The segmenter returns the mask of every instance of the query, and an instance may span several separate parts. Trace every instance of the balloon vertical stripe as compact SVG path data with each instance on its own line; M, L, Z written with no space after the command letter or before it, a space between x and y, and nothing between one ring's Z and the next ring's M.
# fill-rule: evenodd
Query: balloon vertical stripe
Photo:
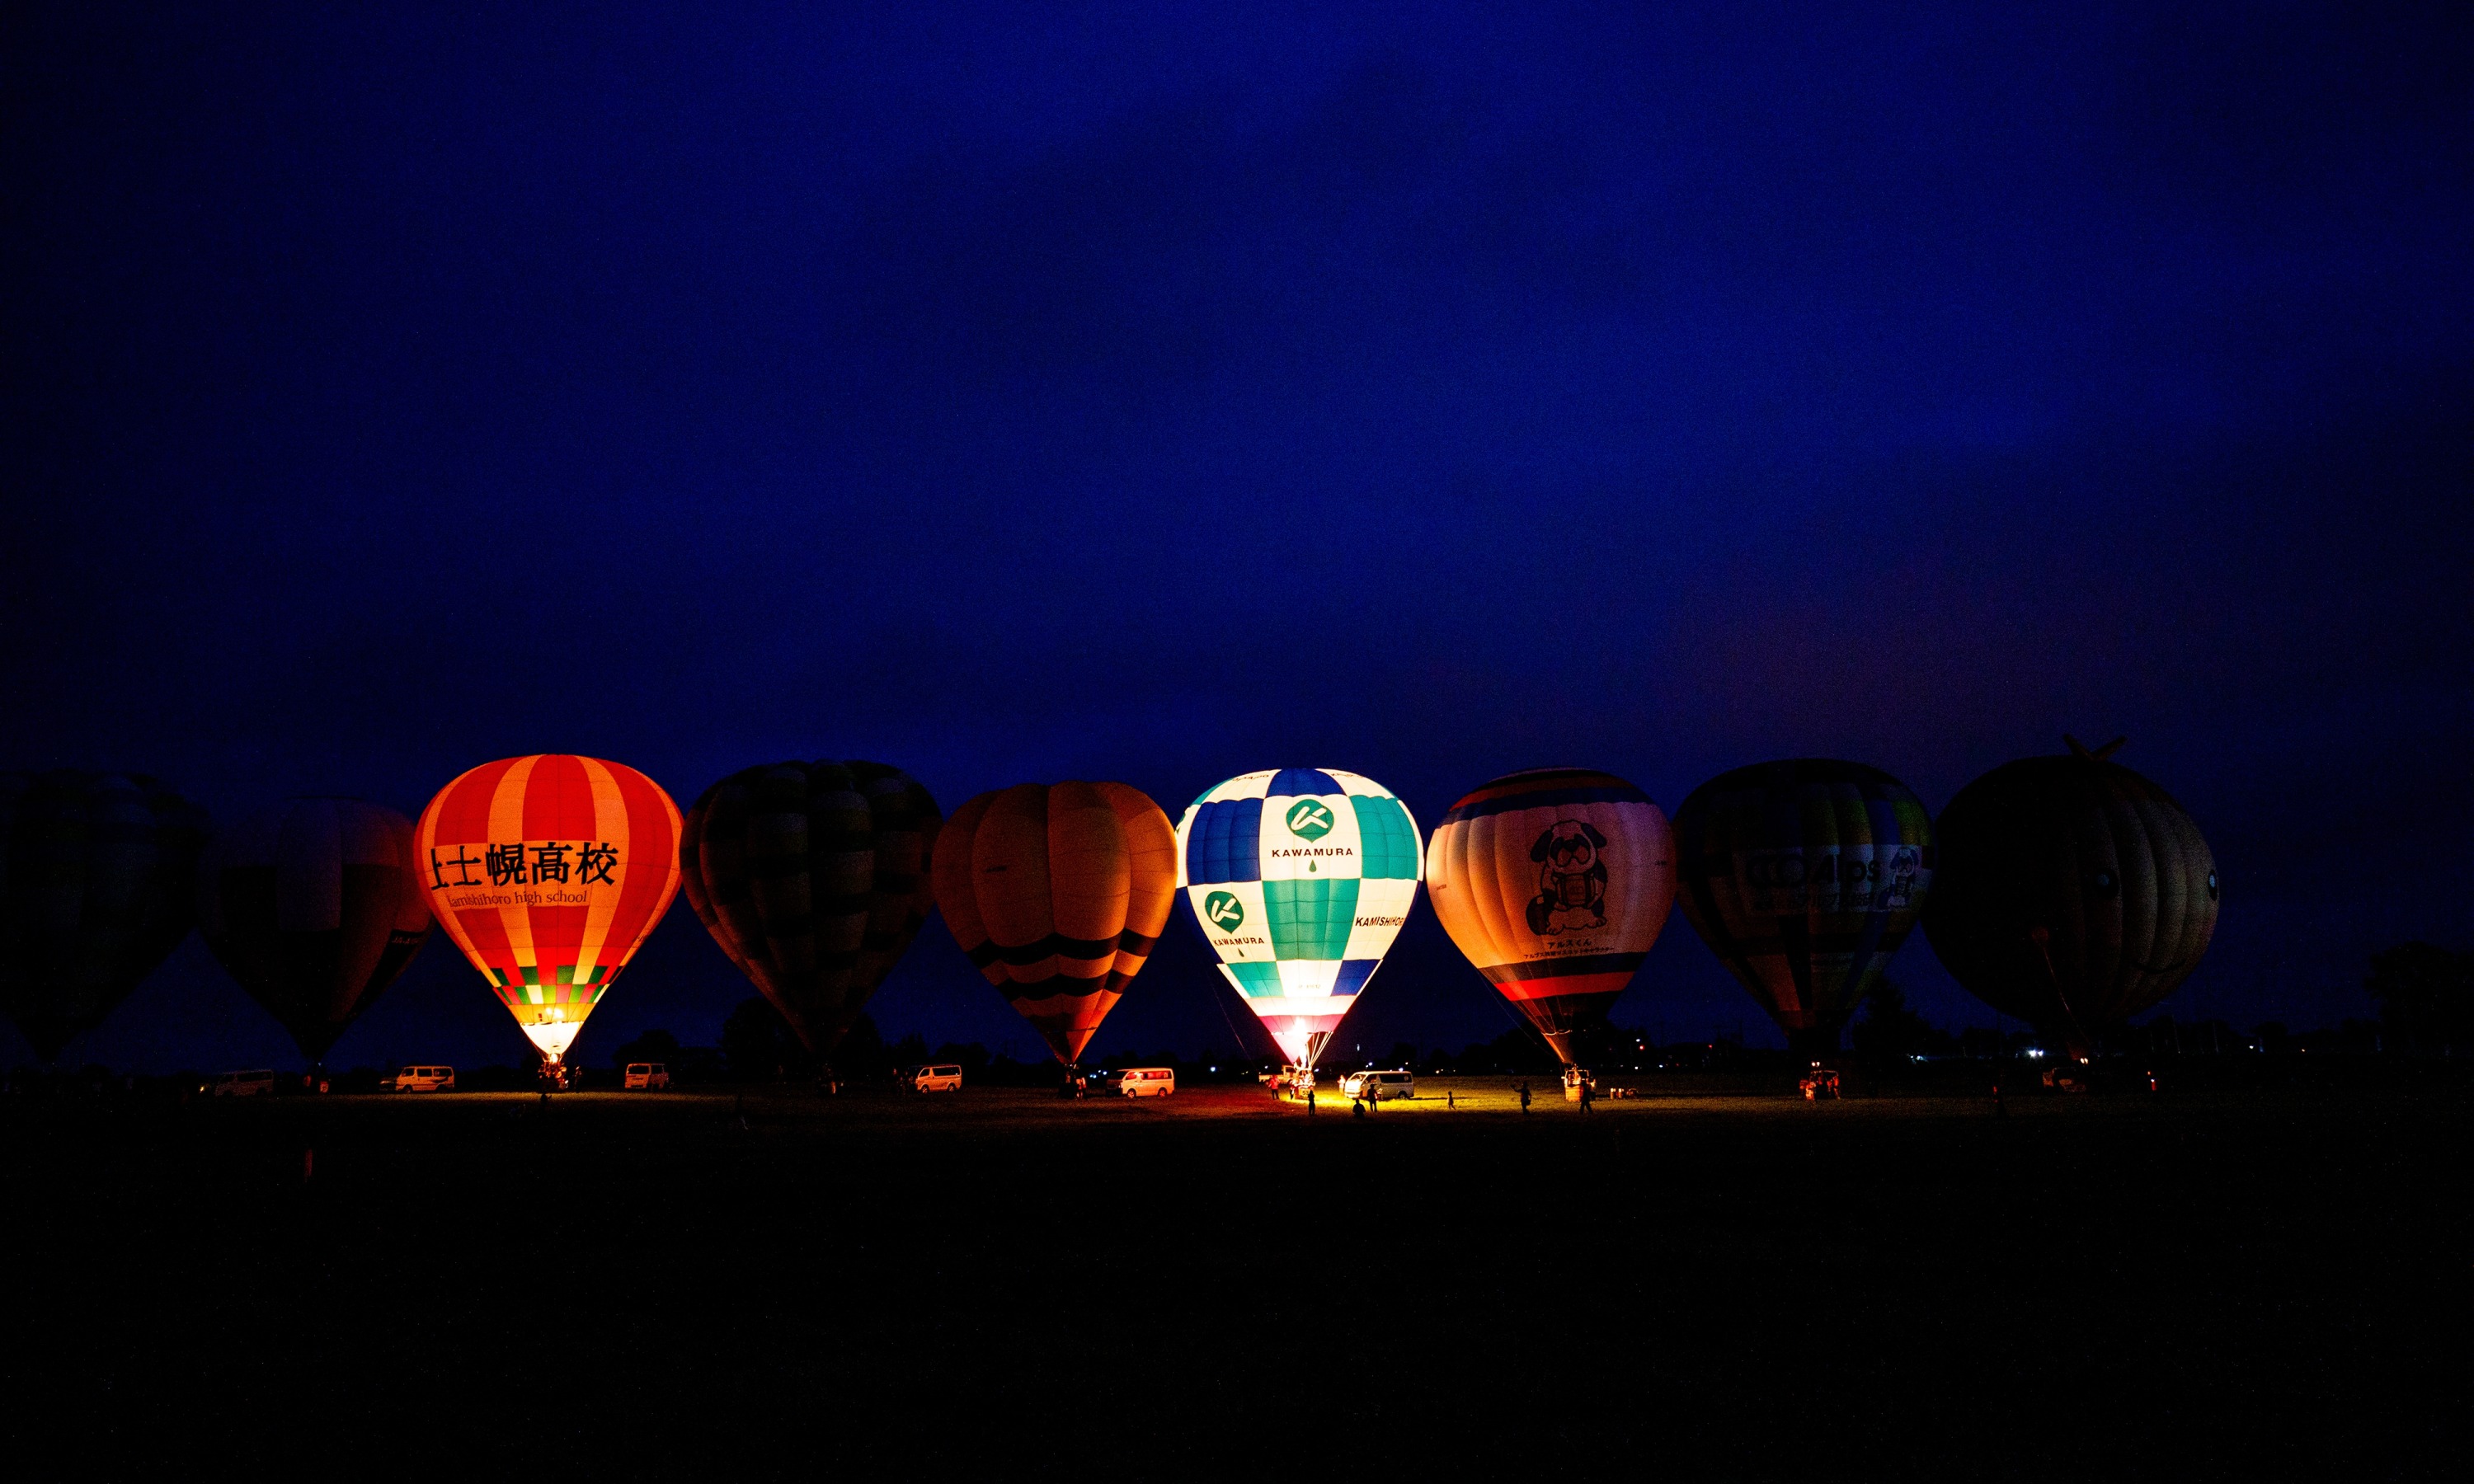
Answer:
M1173 828L1163 811L1147 796L1122 783L1105 781L1096 784L1118 820L1126 839L1128 863L1128 889L1125 925L1118 936L1118 949L1106 988L1120 993L1146 964L1174 906L1176 845Z
M634 853L632 824L617 776L597 760L577 758L588 790L589 818L583 819L583 838L608 844L624 855ZM586 910L577 935L578 948L573 974L576 983L593 984L604 945L620 943L629 953L635 945L635 935L620 924L625 912L622 895L596 894Z
M534 934L535 913L521 906L494 908L508 944L510 959L500 967L509 976L518 1002L541 1004L539 967L541 959ZM526 757L501 777L493 792L486 847L503 841L525 841L524 799L540 757Z
M668 797L641 773L587 758L588 764L616 782L618 809L600 809L610 822L600 840L618 850L622 859L675 862L681 823L677 809ZM604 935L587 940L596 955L596 983L606 991L610 973L632 957L656 926L676 892L677 872L647 871L625 879ZM605 797L596 789L596 803Z

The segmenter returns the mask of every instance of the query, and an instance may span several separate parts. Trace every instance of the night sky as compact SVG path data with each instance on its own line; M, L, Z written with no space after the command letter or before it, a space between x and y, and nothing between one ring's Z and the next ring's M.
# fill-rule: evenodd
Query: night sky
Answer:
M1564 762L1623 773L1667 807L1718 770L1777 755L1840 755L1889 769L1935 806L1999 761L2109 737L2196 817L2227 883L2216 947L2167 1012L2308 1026L2365 1013L2364 957L2415 936L2474 948L2465 850L2474 827L2474 81L2462 6L1988 9L1175 6L1064 10L508 8L14 7L5 24L7 491L0 509L0 767L146 770L231 821L294 792L359 794L411 813L463 768L528 751L579 751L641 767L684 802L729 770L789 756L868 756L907 766L945 805L1024 779L1119 778L1176 810L1224 776L1277 765L1350 768L1396 789L1423 823L1495 774ZM71 1056L137 1068L299 1064L297 1051L192 941ZM519 1032L442 935L330 1061L522 1061ZM1335 1054L1491 1039L1514 1023L1420 907ZM591 1065L652 1025L705 1042L747 989L681 902L576 1044ZM1235 1050L1226 998L1183 910L1095 1050ZM1037 1045L933 921L874 1008L885 1034ZM1616 1014L1671 1038L1778 1038L1678 917ZM1993 1023L1915 937L1892 970L1940 1024Z

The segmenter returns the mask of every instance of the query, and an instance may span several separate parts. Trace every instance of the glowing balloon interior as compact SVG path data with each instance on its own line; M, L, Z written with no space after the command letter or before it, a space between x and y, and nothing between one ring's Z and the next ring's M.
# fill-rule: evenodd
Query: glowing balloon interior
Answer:
M1576 1037L1606 1020L1610 1008L1639 968L1671 913L1676 894L1673 839L1666 817L1643 792L1619 778L1592 770L1563 768L1529 771L1494 779L1461 800L1439 821L1427 850L1427 890L1438 919L1472 965L1534 1025L1566 1065L1576 1065Z
M415 856L438 921L486 978L546 1061L555 1065L678 891L681 815L668 796L643 774L619 764L569 754L538 754L485 764L461 776L431 800L415 829Z
M932 871L936 900L956 942L1048 1043L1059 1064L1071 1067L1146 963L1171 910L1175 895L1174 837L1164 812L1146 795L1123 783L1068 781L1055 785L1026 784L976 796L954 812L937 842Z
M1329 1036L1368 983L1408 918L1422 873L1422 847L1416 821L1397 798L1368 778L1337 770L1291 769L1242 774L1208 790L1185 810L1176 829L1178 883L1225 974L1294 1065L1312 1067Z

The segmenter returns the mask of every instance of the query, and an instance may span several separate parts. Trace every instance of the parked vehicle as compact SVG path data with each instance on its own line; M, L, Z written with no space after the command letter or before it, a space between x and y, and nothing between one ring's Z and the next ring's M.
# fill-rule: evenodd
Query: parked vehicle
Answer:
M213 1075L203 1085L201 1090L213 1097L240 1097L274 1094L276 1088L276 1074L271 1068L227 1072Z
M455 1070L450 1066L429 1065L405 1065L395 1076L381 1080L381 1090L396 1092L429 1092L452 1090L455 1085Z
M648 1063L627 1064L624 1070L623 1089L629 1090L667 1090L671 1086L666 1064Z
M963 1069L958 1065L920 1065L915 1071L911 1080L914 1089L920 1092L947 1091L959 1090L963 1080Z
M1343 1078L1340 1090L1347 1097L1379 1100L1415 1099L1414 1073L1406 1069L1377 1070L1370 1069L1347 1074Z
M1161 1097L1173 1095L1176 1089L1176 1073L1172 1067L1140 1067L1123 1069L1110 1075L1113 1090L1126 1097Z

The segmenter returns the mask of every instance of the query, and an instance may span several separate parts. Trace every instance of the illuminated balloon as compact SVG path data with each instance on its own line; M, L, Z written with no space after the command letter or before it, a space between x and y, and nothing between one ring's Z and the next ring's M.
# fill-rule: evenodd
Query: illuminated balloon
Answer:
M1577 1034L1605 1023L1609 1009L1647 956L1673 908L1675 886L1672 835L1665 815L1638 788L1607 773L1569 768L1528 771L1495 778L1459 801L1438 823L1426 848L1426 886L1437 918L1472 965L1537 1028L1566 1065L1575 1065Z
M669 797L643 774L618 763L569 754L536 754L483 764L453 780L428 803L415 829L416 861L437 920L491 984L547 1064L559 1064L591 1012L668 907L678 888L681 817Z
M1337 770L1294 769L1245 774L1215 785L1188 807L1177 826L1177 880L1226 977L1294 1065L1310 1067L1396 937L1415 900L1422 864L1419 827L1402 802L1369 778Z
M2187 814L2161 787L2108 758L2120 741L2091 752L2073 739L2069 754L2022 759L2001 765L1964 787L1941 814L1940 873L1923 919L1927 936L1952 976L1988 1005L2033 1024L2084 1059L2098 1034L2156 1004L2184 981L2211 942L2219 911L2219 882L2210 849Z
M1934 830L1923 802L1896 778L1860 763L1800 759L1752 765L1712 778L1686 797L1675 817L1681 904L1695 930L1784 1033L1793 1051L1811 1058L1836 1052L1841 1029L1911 929L1935 874Z
M392 809L354 799L303 798L271 808L220 836L209 848L199 886L201 936L233 978L284 1026L307 1060L320 1063L341 1033L395 981L425 943L433 926L427 894L414 866L413 824Z
M740 771L710 787L686 815L680 853L683 893L711 935L816 1055L829 1054L914 939L932 901L928 866L941 818L928 790L898 769L872 762L795 761Z
M1120 782L1065 782L1055 785L1026 784L976 796L955 811L938 839L932 870L935 899L957 943L1070 1068L1147 960L1171 909L1175 889L1175 839L1164 812L1147 796Z
M0 1004L47 1063L75 1036L96 1027L172 950L192 926L197 862L212 829L207 814L149 776L56 771L34 775L0 773Z

